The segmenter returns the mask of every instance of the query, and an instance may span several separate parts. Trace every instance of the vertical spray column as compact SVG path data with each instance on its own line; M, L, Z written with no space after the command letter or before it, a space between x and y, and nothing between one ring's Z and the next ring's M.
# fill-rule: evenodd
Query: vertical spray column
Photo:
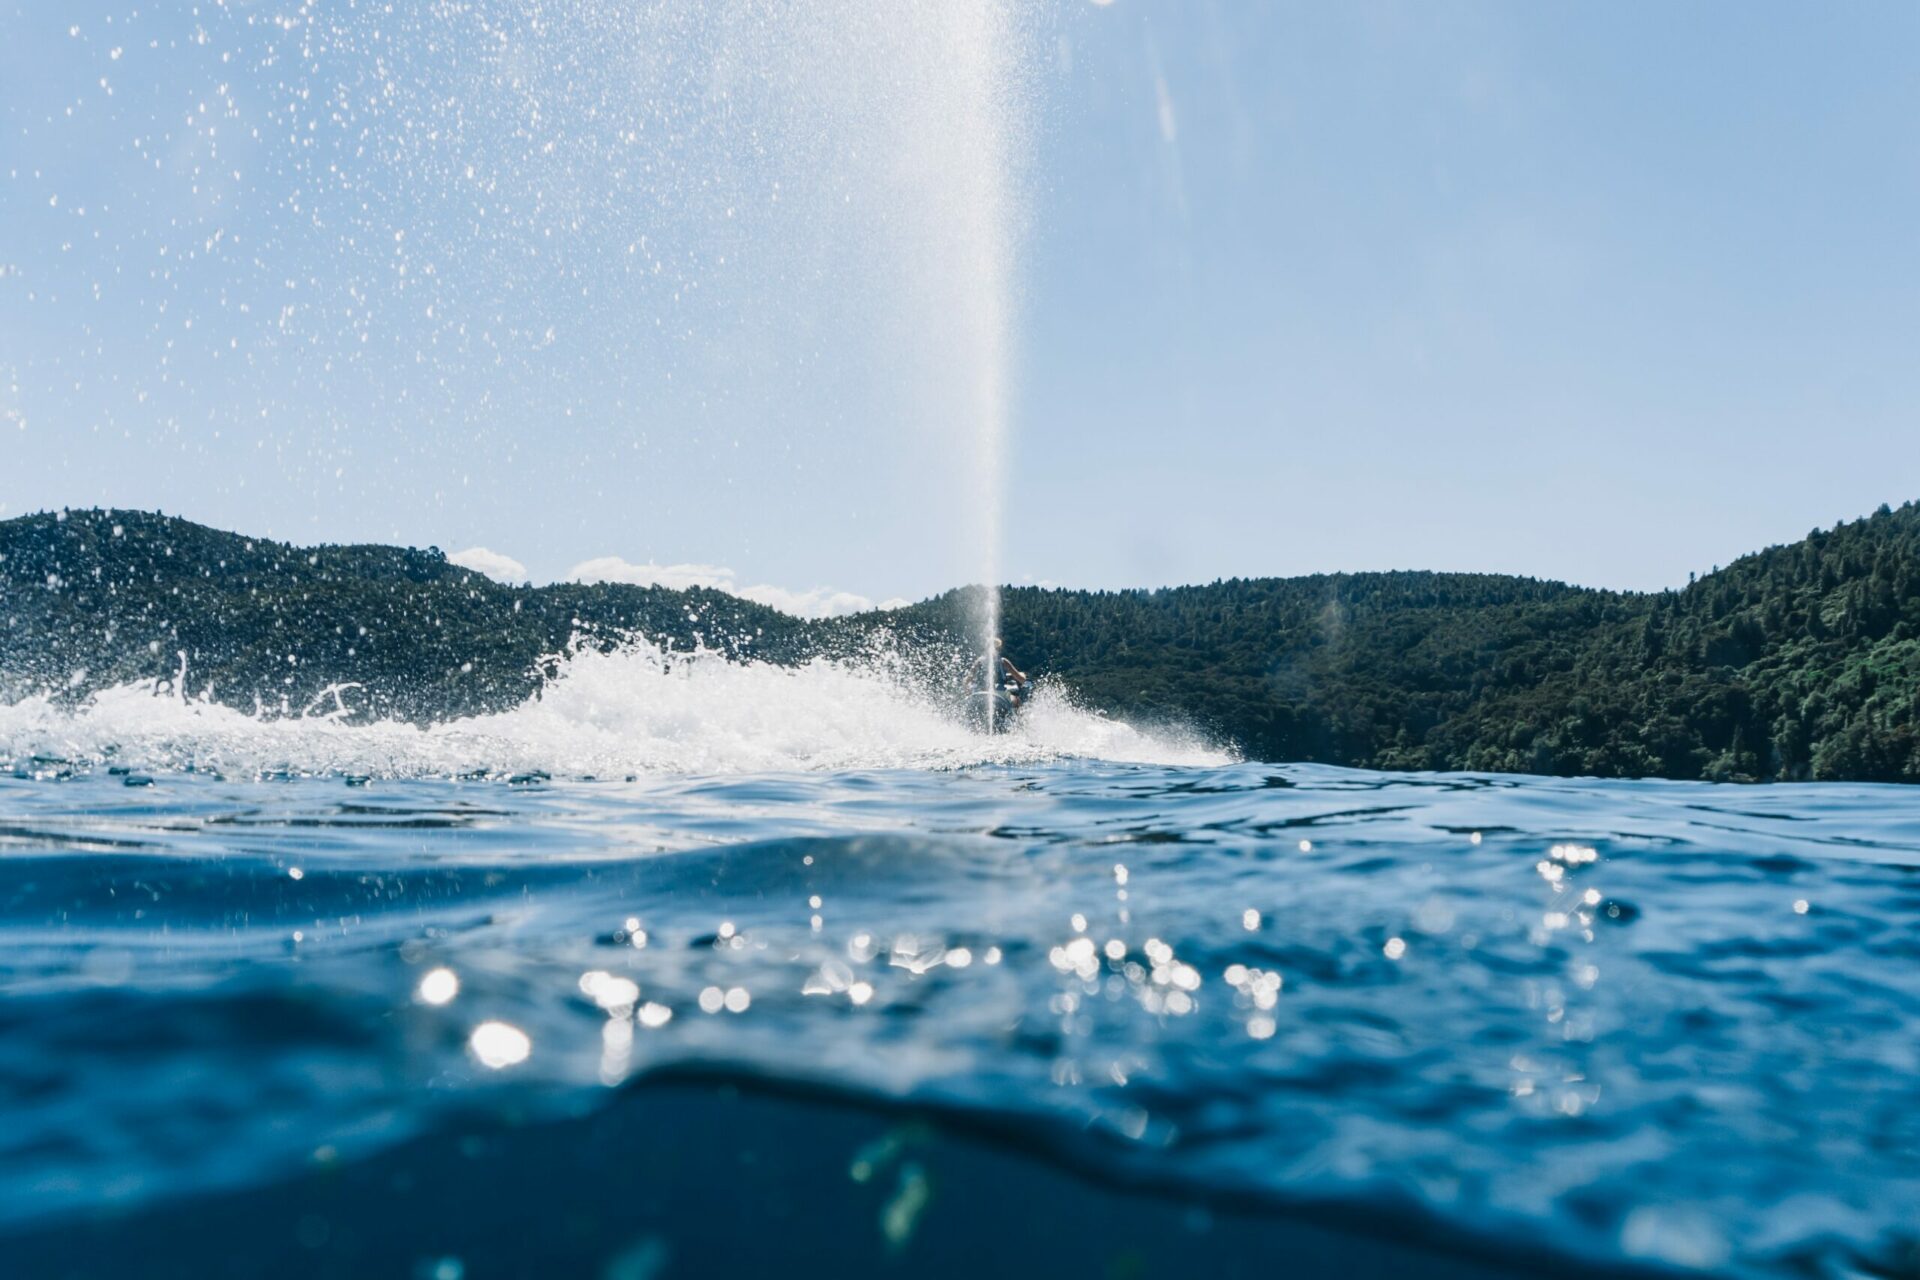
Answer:
M1017 218L1015 193L1020 169L1018 43L1009 7L1000 0L976 0L950 7L953 85L964 126L955 138L951 218L955 242L956 321L961 350L973 363L966 376L968 421L974 436L971 504L980 591L976 635L987 687L987 727L993 729L999 671L993 648L1000 631L1003 522L1007 459L1009 379Z
M766 216L777 242L776 269L818 284L801 300L835 344L867 345L824 366L846 377L843 402L822 405L869 433L887 423L886 447L913 459L903 483L919 494L923 525L903 532L926 535L924 554L945 580L978 584L966 630L973 657L985 657L997 635L1016 252L1020 238L1036 11L1014 0L807 0L736 0L721 46L731 135L750 135L764 152L762 177L779 180L779 199ZM790 301L784 291L765 314L788 318Z

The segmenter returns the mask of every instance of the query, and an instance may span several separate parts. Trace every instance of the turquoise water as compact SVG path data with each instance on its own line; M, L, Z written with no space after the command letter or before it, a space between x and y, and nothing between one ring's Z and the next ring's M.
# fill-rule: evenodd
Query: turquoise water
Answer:
M781 1101L742 1130L695 1104L666 1108L704 1150L788 1130L829 1173L793 1171L891 1266L934 1274L979 1227L981 1160L997 1185L1060 1177L1083 1193L1208 1210L1097 1216L1078 1256L1097 1261L1124 1230L1196 1235L1231 1258L1256 1259L1291 1222L1322 1230L1326 1271L1362 1275L1390 1245L1436 1275L1442 1263L1762 1275L1905 1275L1914 1265L1920 1174L1920 809L1909 790L1867 786L1737 787L1371 773L1310 766L1125 764L1066 758L915 768L637 776L631 781L152 770L43 747L0 779L0 1232L46 1268L249 1273L248 1260L300 1273L526 1274L541 1256L593 1275L689 1274L750 1246L718 1211L725 1179L643 1230L599 1217L541 1252L472 1244L451 1209L389 1218L388 1191L336 1195L326 1215L298 1212L323 1174L339 1186L421 1164L477 1125L515 1134L516 1205L549 1231L616 1181L631 1205L698 1172L573 1159L593 1133L645 1151L672 1088ZM1026 1218L993 1208L995 1239L1035 1259L1057 1245L1043 1201ZM923 1123L970 1151L941 1182L937 1160L902 1156ZM465 1165L469 1206L496 1181Z

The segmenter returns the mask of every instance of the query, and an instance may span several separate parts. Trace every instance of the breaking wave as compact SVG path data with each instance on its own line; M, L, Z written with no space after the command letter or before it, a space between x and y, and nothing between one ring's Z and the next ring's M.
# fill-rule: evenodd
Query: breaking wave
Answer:
M165 681L104 689L74 708L39 695L0 708L0 760L107 763L138 770L430 777L483 773L606 778L650 773L713 774L903 768L922 769L1077 758L1164 765L1217 765L1233 757L1188 729L1141 730L1078 706L1062 688L1043 684L1029 711L1006 733L990 738L967 728L904 660L883 655L851 660L818 659L798 667L734 661L713 653L672 654L638 641L611 652L583 650L568 656L538 694L512 710L422 726L396 721L353 723L339 698L322 698L326 711L291 717L257 717L203 698L183 696Z

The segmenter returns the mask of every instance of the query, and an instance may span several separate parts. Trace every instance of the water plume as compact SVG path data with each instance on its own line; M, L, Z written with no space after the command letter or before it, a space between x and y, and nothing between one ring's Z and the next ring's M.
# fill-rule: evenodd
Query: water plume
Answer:
M43 695L0 707L0 760L29 770L110 765L148 772L193 768L232 774L329 774L389 778L531 775L617 779L632 775L710 775L892 769L940 769L1078 758L1136 763L1213 765L1231 757L1194 734L1171 730L1147 733L1080 708L1063 690L1047 688L1010 731L988 738L970 730L914 657L883 648L852 660L819 659L799 667L736 661L714 653L674 654L637 641L613 652L584 649L562 660L540 694L512 710L423 727L403 722L354 723L327 697L301 717L258 717L153 683L113 687L72 710ZM338 695L351 707L355 692Z
M1017 248L1044 11L1003 0L562 0L134 9L124 0L73 0L56 28L63 76L89 92L87 110L33 123L35 144L49 152L38 216L64 218L86 184L105 185L40 292L81 295L109 275L130 323L98 335L70 365L47 359L0 387L0 422L53 403L120 436L126 465L169 477L179 424L201 423L220 447L192 455L197 485L223 496L216 523L369 524L384 538L501 542L501 508L532 506L572 532L548 553L725 562L776 581L857 582L878 599L995 580ZM859 567L832 552L856 538L874 551ZM26 212L3 190L0 217Z

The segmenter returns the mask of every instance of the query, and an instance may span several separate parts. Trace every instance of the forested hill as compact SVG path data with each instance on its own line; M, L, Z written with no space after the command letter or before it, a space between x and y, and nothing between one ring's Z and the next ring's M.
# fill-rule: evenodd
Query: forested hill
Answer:
M1741 560L1678 591L1628 595L1494 575L1383 573L1231 581L1149 592L1007 591L1002 610L1007 649L1026 669L1062 680L1084 702L1136 721L1165 719L1200 725L1255 757L1386 767L1732 779L1825 778L1920 781L1920 507L1910 503ZM0 522L0 696L57 687L73 696L124 679L171 676L185 651L196 694L209 682L223 702L298 711L329 683L359 682L353 702L363 713L428 718L511 705L539 687L538 661L583 631L604 641L636 630L674 649L702 642L782 662L858 647L876 627L930 642L963 632L968 598L960 591L890 614L811 624L720 593L611 586L508 587L448 564L438 552L372 547L296 548L133 512L77 512Z
M376 546L294 547L149 513L109 510L37 515L0 523L0 698L43 689L65 689L73 696L117 683L174 677L185 657L190 690L246 710L301 713L330 684L357 683L349 704L370 716L427 720L501 709L518 704L539 689L541 659L560 652L583 630L609 639L638 631L679 649L706 640L720 648L750 650L758 644L777 662L804 656L815 642L804 621L723 593L612 585L508 586L449 563L441 552Z
M1744 558L1675 592L1619 594L1498 576L1400 573L1234 581L1161 591L1106 594L1015 589L1005 596L1003 633L1017 659L1066 678L1089 701L1129 717L1182 716L1227 734L1255 757L1397 768L1494 770L1575 775L1920 781L1920 505L1910 503Z

